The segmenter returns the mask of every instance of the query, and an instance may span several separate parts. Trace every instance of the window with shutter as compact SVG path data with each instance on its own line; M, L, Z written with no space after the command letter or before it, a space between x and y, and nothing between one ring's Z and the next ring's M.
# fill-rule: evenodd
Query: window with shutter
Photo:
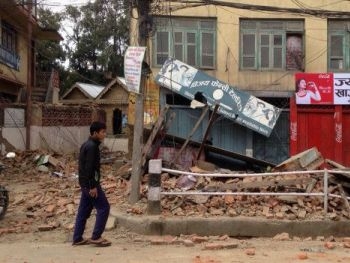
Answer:
M304 27L304 22L301 20L270 20L258 20L242 19L240 22L240 33L241 43L240 64L240 69L267 70L299 70L303 69L303 56L302 41L299 42L300 46L297 47L297 50L290 51L287 46L288 42L288 36L292 34L298 35L299 39L302 40L302 38ZM291 58L292 54L294 57L294 61L293 66L289 67L292 63Z
M205 69L215 69L216 65L216 20L214 19L195 18L165 17L157 17L154 19L157 31L153 38L153 45L155 49L153 60L155 66L162 66L165 61L168 57L173 57L195 67Z
M1 30L0 35L1 39L0 46L0 63L6 64L8 66L17 70L19 70L20 57L18 56L17 49L17 33L12 26L2 19L0 22L1 24Z
M350 69L350 20L330 19L328 21L328 65L329 71L334 72L348 72Z

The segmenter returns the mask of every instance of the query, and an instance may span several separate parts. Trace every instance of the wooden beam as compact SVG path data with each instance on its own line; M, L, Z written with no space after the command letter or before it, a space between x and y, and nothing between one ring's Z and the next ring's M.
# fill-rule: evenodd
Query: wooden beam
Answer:
M216 104L209 121L209 123L204 136L201 144L200 147L197 157L197 159L198 161L203 150L204 146L205 143L209 134L209 132L211 128L215 118L217 110L218 110L219 104Z
M183 144L181 148L175 157L172 163L171 162L172 167L177 161L183 151L186 147L189 142L196 131L204 118L206 115L209 109L208 105L207 107L206 105L203 109L202 113L200 117L190 133L184 144Z

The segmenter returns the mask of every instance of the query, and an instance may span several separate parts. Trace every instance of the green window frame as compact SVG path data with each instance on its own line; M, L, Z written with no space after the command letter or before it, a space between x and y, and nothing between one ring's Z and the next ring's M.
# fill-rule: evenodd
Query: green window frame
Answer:
M333 71L337 72L348 71L350 68L350 30L350 20L329 20L328 23L328 67L329 71Z
M165 61L168 57L173 57L195 67L203 69L216 69L216 19L195 18L173 17L157 17L153 20L155 21L156 31L152 40L154 52L153 53L153 60L154 66L162 66Z
M240 70L302 70L303 66L299 64L303 57L303 40L304 22L301 20L263 20L241 19L240 24ZM297 51L293 50L293 51L288 50L287 40L289 36L297 37L300 38L299 45Z

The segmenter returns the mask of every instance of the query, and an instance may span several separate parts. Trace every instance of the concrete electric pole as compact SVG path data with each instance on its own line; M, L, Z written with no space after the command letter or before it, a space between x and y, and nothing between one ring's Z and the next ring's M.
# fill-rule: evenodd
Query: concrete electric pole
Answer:
M129 202L133 204L137 202L140 198L140 181L142 176L141 171L142 167L141 167L143 143L144 114L144 89L146 82L146 77L144 73L141 76L140 90L140 94L136 94L135 111L135 118L133 136L132 163L131 186L131 190L129 200ZM136 0L136 6L138 18L138 38L139 46L147 46L148 36L149 22L149 15L151 0Z

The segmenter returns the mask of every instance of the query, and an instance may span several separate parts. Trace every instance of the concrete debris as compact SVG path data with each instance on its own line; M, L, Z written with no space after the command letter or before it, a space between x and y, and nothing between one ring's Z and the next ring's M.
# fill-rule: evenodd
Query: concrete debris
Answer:
M8 152L6 155L6 158L15 158L16 157L16 153L12 152Z
M314 170L318 168L324 163L324 159L323 157L316 147L312 147L314 148L309 149L291 157L278 165L271 170L276 171L293 171L310 170Z
M179 188L184 191L188 190L192 188L196 185L196 181L197 181L195 177L191 175L182 175L176 182L176 187Z
M179 196L172 196L164 195L161 200L162 210L162 216L195 216L210 217L227 216L231 217L242 216L253 217L276 220L302 220L321 219L340 220L349 218L349 210L343 198L329 198L329 209L327 215L323 213L323 197L273 196L262 196L230 195L230 193L244 192L306 192L315 193L323 191L323 180L310 173L301 176L294 174L255 178L231 178L223 177L219 178L184 176L175 176L164 172L161 177L162 183L162 191L184 191L189 189L198 191L201 195ZM73 229L75 217L80 196L80 190L77 178L77 170L78 166L76 156L64 155L66 156L53 155L36 151L18 152L14 158L4 158L0 161L6 168L1 175L6 187L15 182L31 186L10 190L10 200L9 211L23 211L19 219L8 224L5 229L0 226L0 235L4 233L29 231L49 231L55 228ZM130 214L139 215L145 214L147 210L148 175L143 176L140 188L141 199L136 205L129 205L128 200L130 186L131 162L127 162L124 155L109 153L104 153L104 159L115 160L112 164L110 160L101 166L103 176L101 182L111 206L115 206L122 211ZM313 149L306 153L299 155L283 165L278 165L279 169L294 167L304 170L314 166L316 160L324 159ZM197 245L203 243L211 244L204 249L232 248L235 246L234 241L226 236L227 240L213 240L201 237L186 237L182 243L187 246ZM217 173L223 169L202 161L193 166L190 170L205 173ZM346 195L346 189L341 193L341 188L336 184L329 183L328 190L331 194ZM210 196L205 193L214 191L220 191L227 194ZM226 169L225 173L239 173L247 171L230 171ZM115 228L113 217L108 228ZM287 236L282 236L280 240L291 238ZM45 167L45 173L37 171ZM226 245L221 245L221 241L227 241ZM346 240L343 245L349 244L350 240Z

